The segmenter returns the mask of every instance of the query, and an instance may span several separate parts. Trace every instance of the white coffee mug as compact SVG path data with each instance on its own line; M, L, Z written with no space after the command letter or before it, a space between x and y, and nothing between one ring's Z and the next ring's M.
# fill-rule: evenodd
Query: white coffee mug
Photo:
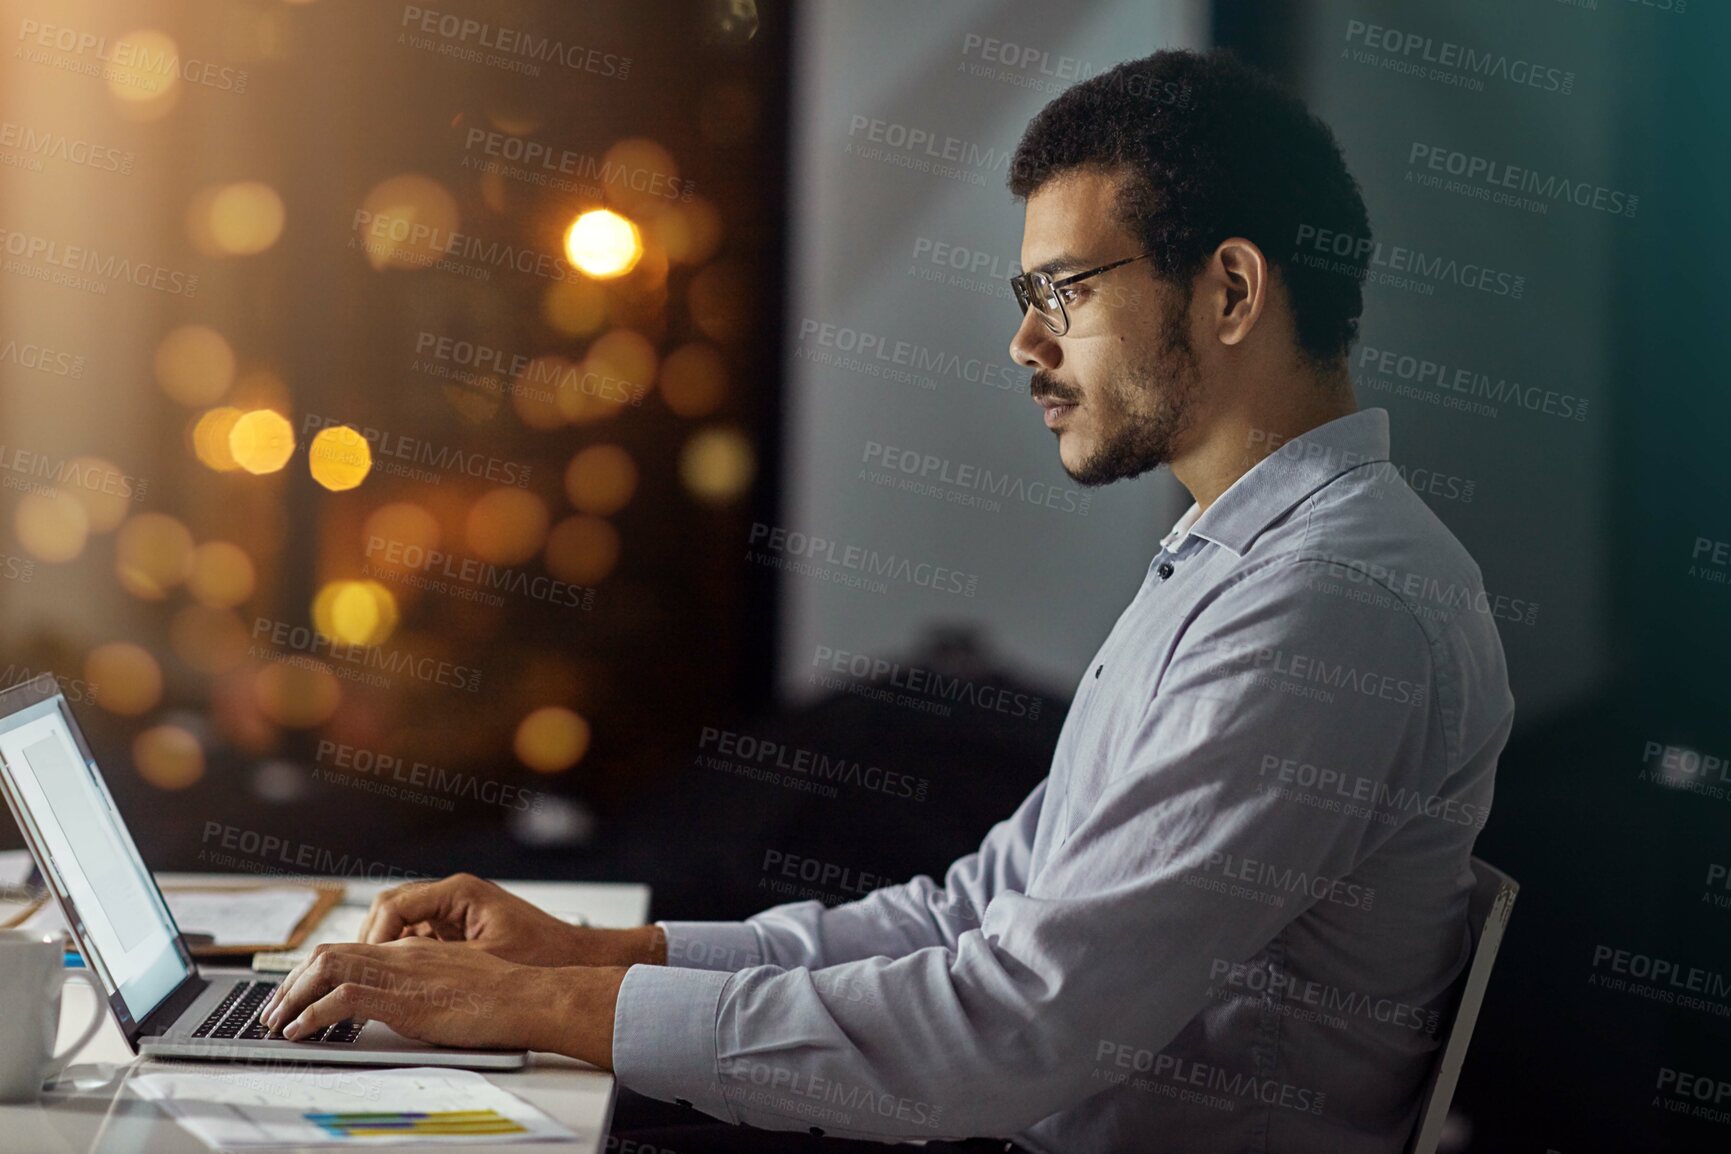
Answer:
M38 1099L45 1082L57 1076L97 1030L107 1009L105 994L87 970L64 967L64 947L57 937L23 930L0 930L0 1102L23 1102ZM94 991L94 1013L77 1039L60 1056L53 1053L59 1027L62 986L67 979L84 980Z

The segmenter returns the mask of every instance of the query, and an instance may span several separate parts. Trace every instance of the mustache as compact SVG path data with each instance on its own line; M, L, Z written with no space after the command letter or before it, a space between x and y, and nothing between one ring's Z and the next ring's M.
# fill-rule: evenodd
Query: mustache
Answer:
M1081 390L1060 382L1046 370L1037 370L1030 379L1030 394L1035 399L1050 398L1060 403L1071 404L1079 403L1082 398Z

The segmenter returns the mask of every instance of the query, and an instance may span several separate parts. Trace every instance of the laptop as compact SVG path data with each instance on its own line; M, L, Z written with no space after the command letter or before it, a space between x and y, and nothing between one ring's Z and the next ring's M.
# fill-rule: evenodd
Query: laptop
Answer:
M105 990L110 1010L133 1052L151 1057L241 1061L279 1060L324 1064L445 1066L492 1070L522 1068L526 1051L469 1050L435 1046L405 1038L380 1021L341 1022L299 1042L272 1036L256 1015L278 982L246 974L200 974L153 877L143 863L86 742L53 676L43 675L0 693L0 788L88 966Z

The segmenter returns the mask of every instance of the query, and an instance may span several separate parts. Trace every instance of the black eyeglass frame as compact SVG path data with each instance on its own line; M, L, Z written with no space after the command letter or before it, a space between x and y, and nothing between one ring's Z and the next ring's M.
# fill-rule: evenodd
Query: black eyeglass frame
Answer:
M1008 278L1015 298L1021 307L1023 317L1033 307L1047 328L1055 335L1065 335L1070 327L1070 319L1058 290L1125 265L1155 255L1152 250L1135 256L1125 258L1054 281L1044 272L1021 273ZM1051 316L1045 309L1035 304L1030 291L1038 280L1044 280L1052 302L1055 306L1062 321L1062 328L1055 325Z

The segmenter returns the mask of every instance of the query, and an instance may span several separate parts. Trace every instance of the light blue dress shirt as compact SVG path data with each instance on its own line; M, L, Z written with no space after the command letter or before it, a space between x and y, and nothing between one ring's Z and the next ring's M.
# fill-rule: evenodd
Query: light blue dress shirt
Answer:
M1396 1154L1408 1140L1455 986L1469 958L1470 851L1491 805L1495 765L1514 716L1493 602L1471 557L1389 463L1387 411L1369 408L1321 425L1262 459L1200 515L1194 506L1167 537L1138 592L1082 675L1047 778L938 884L924 875L833 909L812 901L777 906L742 923L666 923L670 966L633 966L618 996L613 1057L621 1084L737 1123L888 1140L1004 1136L1034 1151L1310 1152Z

